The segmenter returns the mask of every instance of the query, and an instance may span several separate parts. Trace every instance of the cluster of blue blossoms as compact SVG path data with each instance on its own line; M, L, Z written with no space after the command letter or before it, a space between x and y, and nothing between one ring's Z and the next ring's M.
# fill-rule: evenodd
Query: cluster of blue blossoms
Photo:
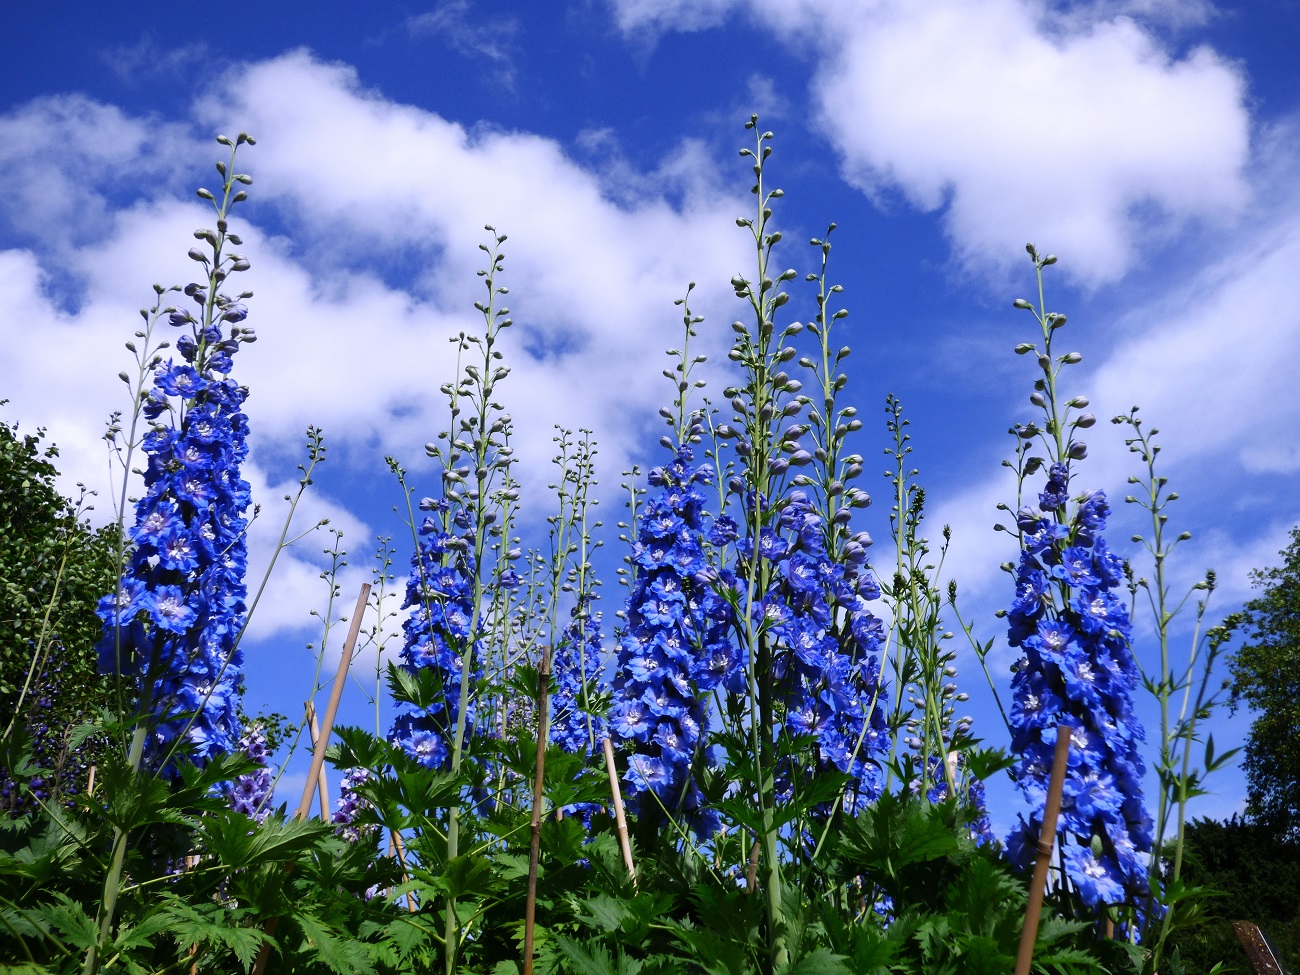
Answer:
M249 816L260 822L264 821L271 809L273 782L268 765L268 753L266 737L262 729L256 725L246 730L239 740L238 748L259 766L253 771L239 776L225 786L224 790L233 810Z
M339 798L331 818L336 834L351 842L357 842L366 830L372 831L377 827L360 825L357 821L360 812L368 807L368 803L357 791L357 787L373 779L375 774L365 767L356 767L348 770L342 780Z
M711 569L704 544L720 548L734 544L742 571L753 559L753 541L741 537L734 519L722 514L705 529L703 487L715 476L710 464L693 465L691 447L682 445L671 464L652 470L649 483L661 490L645 504L632 557L637 573L627 607L627 631L620 643L611 727L628 753L628 806L640 814L659 804L706 836L718 823L691 774L694 762L717 763L705 745L711 722L710 700L715 693L744 694L747 662L736 638L736 611L746 587L733 568ZM777 649L770 675L788 734L814 740L820 765L813 773L833 768L848 774L853 783L844 804L854 812L880 795L881 775L873 758L886 744L884 697L877 663L884 629L866 604L880 592L865 565L865 539L852 539L842 562L832 560L826 548L824 526L803 491L789 495L774 527L763 527L758 539L759 558L769 564L772 582L751 611L763 638ZM778 797L788 797L793 785L789 768L778 773ZM836 624L840 611L848 627Z
M551 717L548 739L570 753L591 753L607 735L604 717L595 712L602 676L604 656L602 647L601 614L591 612L585 599L573 610L573 618L564 631L562 645L554 660L553 671L556 689L551 701Z
M401 655L404 666L413 673L432 668L439 680L442 692L425 709L409 703L402 703L389 738L425 767L442 770L449 767L465 670L472 682L480 679L481 641L473 640L475 629L474 581L476 570L475 558L466 541L447 532L440 521L429 516L419 528L420 540L412 561L403 608L415 609L403 625L405 640ZM420 508L445 515L450 504L446 499L424 499ZM465 724L466 741L473 732L475 720L474 696L470 694ZM452 526L468 530L468 514L462 507L452 515Z
M703 516L705 498L701 488L713 482L714 472L709 464L694 465L691 446L681 445L672 463L650 471L649 483L661 490L647 502L639 519L632 557L636 573L626 612L627 630L619 644L610 727L629 757L626 793L630 810L644 815L661 806L706 836L719 824L691 775L691 766L701 755L702 739L710 720L707 697L719 688L732 693L744 690L744 662L729 636L735 616L709 577Z
M974 815L969 824L969 837L980 846L996 843L987 809L986 790L983 781L968 775L963 783L960 779L955 782L959 796L964 794L964 804ZM930 778L935 783L925 792L930 803L940 803L949 799L949 783L940 759L934 757L928 762ZM958 756L954 773L954 779L965 764L964 756ZM912 793L920 792L920 780L912 782Z
M879 655L885 635L880 619L870 612L868 603L881 593L865 561L869 538L862 532L845 544L842 561L833 560L826 546L825 526L804 491L791 491L778 515L776 527L763 526L757 539L759 557L770 564L772 583L752 612L770 642L780 648L773 658L772 678L779 690L787 731L794 737L812 736L820 759L816 774L834 769L849 776L851 785L844 798L845 811L853 814L879 797L883 783L880 768L873 758L889 747L885 717L886 692L880 680ZM753 557L752 539L736 538L739 567L749 566ZM719 531L720 518L713 531L715 542L731 541ZM787 774L779 792L792 788ZM836 620L839 613L848 626Z
M158 368L143 413L158 425L142 441L148 461L144 474L145 494L137 503L135 522L129 534L132 549L119 591L102 599L97 610L106 627L99 648L102 667L138 677L138 707L154 719L151 753L156 755L183 732L194 759L200 762L234 749L238 738L237 698L242 679L242 657L236 642L245 620L246 519L251 487L239 475L246 453L247 421L242 409L248 391L227 376L240 341L238 324L247 316L244 306L219 297L216 322L204 328L186 311L172 313L171 324L194 326L175 343L184 361L169 361ZM208 298L199 285L189 285L184 292L202 307ZM165 412L174 419L170 424L157 423ZM230 337L222 335L226 322L234 326Z
M1069 466L1053 463L1037 511L1025 508L1017 515L1023 548L1016 576L1016 596L1008 614L1010 644L1023 650L1012 684L1014 697L1010 713L1013 751L1020 756L1012 775L1032 808L1028 821L1022 819L1007 841L1012 860L1027 867L1034 855L1059 723L1074 726L1059 829L1078 841L1063 848L1067 875L1087 905L1114 904L1147 894L1147 869L1140 856L1152 848L1152 822L1142 802L1141 782L1146 768L1137 748L1145 735L1131 704L1138 677L1130 649L1131 627L1126 607L1112 591L1123 579L1123 562L1108 548L1102 536L1109 510L1103 491L1083 495L1071 520L1063 518L1068 497Z

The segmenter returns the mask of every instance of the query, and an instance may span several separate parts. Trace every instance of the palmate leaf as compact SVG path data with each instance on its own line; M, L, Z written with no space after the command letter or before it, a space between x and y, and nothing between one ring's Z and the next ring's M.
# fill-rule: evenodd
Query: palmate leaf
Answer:
M441 934L434 919L417 914L409 914L404 909L402 914L382 928L381 939L393 948L399 958L404 960L413 957L420 951L431 948ZM365 927L360 932L365 935Z
M619 930L631 914L627 901L603 893L578 903L576 912L577 920L603 933L609 933Z
M824 947L819 947L812 952L803 956L790 964L778 970L777 975L852 975L852 970L848 967L845 957L834 953Z
M455 858L447 862L440 879L440 887L447 895L455 898L466 897L482 897L502 887L502 881L493 868L492 862L483 856L470 853Z
M340 937L316 916L308 912L295 914L294 919L300 926L306 942L315 958L337 975L375 975L375 969L366 946L362 943L348 936Z
M98 929L93 919L89 917L81 905L62 893L57 892L52 895L57 903L39 905L29 910L27 914L33 921L47 925L51 929L61 934L66 945L77 949L84 950L97 943Z
M555 945L566 964L565 969L577 975L639 975L643 966L643 962L628 955L620 948L613 957L606 947L598 943L591 943L590 948L584 947L566 936L557 934L554 938Z
M972 935L968 934L958 939L954 946L954 956L958 959L956 967L964 975L1002 975L1014 969L1016 959L1014 955L1007 952L995 937L984 935Z
M977 858L966 865L961 874L949 887L945 901L947 910L962 919L967 930L992 936L1000 929L1013 929L1017 932L1023 920L1023 911L1026 898L1023 886L1002 867L987 859Z
M24 961L15 963L6 963L0 962L0 975L55 975L55 970L36 963Z
M673 936L684 950L691 962L707 975L751 975L756 971L746 950L738 950L734 943L723 939L707 927L696 927L685 921L670 922Z
M186 952L196 945L212 951L227 950L233 954L245 971L249 971L263 943L275 943L259 924L253 923L243 926L235 923L244 912L231 912L218 903L192 904L181 898L168 894L160 908L151 914L149 920L141 925L166 931L181 950Z
M0 876L23 877L31 881L33 887L49 886L55 878L72 876L82 873L82 848L88 841L88 835L82 824L57 805L48 806L42 830L18 838L26 840L26 844L10 851L0 850Z
M332 825L315 820L279 820L271 817L259 825L244 815L227 809L203 818L199 825L200 844L222 863L234 869L293 860L332 833Z
M901 868L919 863L946 858L960 852L961 844L951 825L944 819L944 806L922 803L886 793L874 805L853 818L846 819L841 827L839 853L858 871L881 878L898 878Z

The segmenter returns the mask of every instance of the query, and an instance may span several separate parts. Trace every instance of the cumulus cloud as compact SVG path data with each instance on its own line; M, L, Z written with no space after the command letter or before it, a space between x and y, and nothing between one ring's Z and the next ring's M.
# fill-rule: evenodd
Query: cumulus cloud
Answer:
M1162 240L1191 219L1213 223L1240 213L1249 196L1244 171L1251 146L1244 79L1239 69L1205 46L1175 57L1136 15L1158 20L1170 5L1152 0L1121 5L1056 8L1040 0L939 0L923 4L878 0L801 3L753 0L744 10L775 33L809 39L816 64L810 79L810 98L820 127L838 152L846 180L882 202L896 192L920 210L940 212L958 262L981 273L1002 270L1030 239L1070 256L1073 276L1092 284L1114 281L1131 268L1143 243ZM735 5L718 2L689 17L653 13L637 0L613 0L616 21L622 28L699 29L717 23Z
M474 17L472 0L444 0L433 9L409 18L406 23L407 30L414 37L435 37L460 54L476 58L485 58L494 65L496 70L490 76L501 86L508 89L513 88L515 80L515 59L518 53L518 36L521 29L520 21L512 17Z
M516 324L502 339L513 373L498 392L515 419L515 441L531 519L544 516L554 424L595 430L603 491L612 503L621 471L639 459L658 406L672 395L654 366L681 337L681 312L672 305L696 276L713 284L697 290L696 310L717 316L734 314L726 281L746 263L743 235L733 225L743 203L718 191L706 151L684 144L648 177L625 162L620 171L584 168L552 140L528 133L465 129L429 112L391 102L361 88L352 70L299 53L234 69L219 96L201 103L189 119L143 120L84 98L46 98L0 117L0 169L9 191L0 219L30 227L30 248L0 250L0 290L5 296L3 385L8 417L49 426L68 482L83 480L100 490L99 517L108 519L112 491L99 419L129 404L115 373L132 363L124 348L154 281L185 283L195 271L185 252L211 215L193 195L195 173L209 172L214 147L193 131L254 131L260 144L242 153L239 168L255 175L251 201L232 217L254 267L238 283L256 293L249 306L260 341L238 355L236 376L249 386L254 452L248 475L266 509L250 539L255 562L269 559L274 500L285 491L278 459L295 449L307 424L321 425L336 448L333 460L374 474L391 451L423 481L424 447L448 423L440 387L456 376L452 336L483 325L472 304L482 297L484 223L508 232L504 278ZM319 600L319 545L282 556L276 602L259 609L252 636L261 640L299 625ZM328 517L347 532L346 546L355 552L368 546L374 527L336 501L310 501L301 518ZM723 364L724 328L698 344ZM47 226L65 216L76 233ZM123 190L122 173L142 176ZM77 281L72 302L61 291Z

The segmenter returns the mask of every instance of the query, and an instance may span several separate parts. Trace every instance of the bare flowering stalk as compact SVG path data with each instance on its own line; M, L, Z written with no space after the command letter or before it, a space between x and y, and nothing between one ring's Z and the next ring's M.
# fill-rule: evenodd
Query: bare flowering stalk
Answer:
M1190 531L1173 535L1168 526L1167 508L1180 497L1156 470L1160 446L1153 441L1159 430L1144 428L1136 406L1111 420L1132 430L1125 443L1142 463L1142 473L1128 478L1135 491L1124 500L1149 512L1150 534L1133 536L1150 557L1150 576L1133 579L1131 593L1144 592L1159 650L1159 668L1141 667L1142 684L1158 703L1160 715L1159 752L1155 768L1161 788L1157 795L1148 897L1143 899L1142 924L1127 925L1134 936L1140 927L1143 942L1149 947L1147 970L1158 971L1167 939L1177 921L1195 905L1182 896L1167 902L1167 893L1180 890L1188 802L1206 792L1204 777L1232 760L1239 749L1216 753L1212 734L1206 741L1202 762L1195 761L1192 747L1200 744L1202 726L1223 700L1223 685L1215 682L1214 665L1239 621L1235 616L1216 626L1207 626L1207 609L1217 581L1212 570L1175 600L1169 580L1169 559L1176 547L1192 538ZM1175 662L1171 639L1174 621L1192 602L1194 621L1185 663Z

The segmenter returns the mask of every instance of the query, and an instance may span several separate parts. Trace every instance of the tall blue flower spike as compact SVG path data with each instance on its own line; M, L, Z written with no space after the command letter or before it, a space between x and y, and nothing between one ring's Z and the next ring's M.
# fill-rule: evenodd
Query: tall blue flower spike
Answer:
M1123 581L1123 562L1109 550L1102 535L1108 511L1103 491L1083 495L1069 523L1054 522L1052 514L1064 510L1068 471L1064 464L1053 464L1037 510L1023 509L1017 519L1026 542L1016 575L1016 598L1009 612L1009 642L1023 651L1012 684L1012 750L1020 756L1012 775L1032 806L1030 818L1019 823L1008 848L1027 867L1038 832L1058 723L1076 726L1062 804L1060 830L1074 835L1079 845L1064 850L1067 873L1088 905L1117 903L1146 892L1147 869L1140 857L1151 848L1151 820L1142 801L1143 761L1138 750L1145 733L1133 710L1132 693L1139 680L1130 648L1131 627L1126 606L1112 591Z
M412 672L433 668L441 683L442 693L426 708L402 704L389 738L427 768L448 769L464 671L462 658L469 654L469 679L474 682L480 678L481 641L472 641L475 630L474 581L476 569L473 553L442 527L442 518L428 517L419 528L420 542L412 561L403 608L414 610L404 624L405 642L400 655L403 665ZM420 507L444 516L450 505L446 499L425 499ZM475 702L471 694L465 724L467 737L475 728Z
M731 637L732 611L707 575L703 487L713 482L714 472L708 463L696 465L690 444L677 447L672 463L650 471L650 484L660 490L647 501L639 518L632 558L636 573L627 608L627 630L619 644L610 729L628 757L627 798L631 811L645 815L660 807L689 823L702 838L717 829L717 816L707 808L691 773L693 762L704 757L704 737L710 723L709 699L715 690L742 691L745 669ZM710 532L726 532L729 519L718 518Z
M141 401L142 414L154 425L141 444L147 458L143 497L136 503L129 558L118 591L102 599L97 610L106 627L98 648L102 667L136 678L136 705L148 718L152 732L145 761L157 761L180 735L195 761L202 762L236 749L241 734L236 710L244 672L238 640L246 618L246 517L251 487L239 474L247 453L247 419L242 409L249 391L229 376L236 351L256 335L241 324L247 316L246 293L234 300L218 290L234 273L248 269L248 261L222 248L242 241L226 230L226 214L244 195L231 190L251 179L233 173L234 146L253 141L243 134L237 143L223 140L233 150L222 202L216 203L218 232L195 232L211 246L211 257L195 248L190 254L210 273L207 282L187 285L183 293L199 307L199 317L184 308L170 311L170 324L183 330L174 345L181 357L158 364L151 388Z
M1017 354L1035 352L1042 373L1030 398L1043 412L1044 423L1017 427L1021 480L1045 466L1048 474L1036 508L1026 507L1015 513L1021 552L1015 575L1015 596L1007 614L1009 644L1021 650L1012 682L1013 700L1008 717L1017 761L1011 774L1031 807L1007 838L1010 857L1023 868L1029 866L1039 832L1059 725L1074 727L1058 828L1066 876L1087 905L1096 906L1140 899L1149 893L1147 866L1142 859L1152 846L1152 822L1141 797L1145 765L1137 748L1146 735L1133 709L1132 694L1139 678L1131 647L1132 630L1127 607L1113 592L1124 580L1124 563L1107 547L1103 534L1110 511L1103 491L1080 493L1070 511L1072 462L1085 458L1088 449L1074 434L1096 423L1091 413L1071 413L1088 405L1085 396L1062 401L1056 388L1059 370L1082 360L1080 353L1053 356L1052 337L1065 323L1065 316L1037 309L1023 298L1014 306L1032 312L1040 325L1044 347L1022 342ZM1040 256L1032 245L1027 246L1037 272L1040 306L1043 300L1042 270L1057 258ZM1025 457L1026 443L1038 439L1045 445L1047 457Z

